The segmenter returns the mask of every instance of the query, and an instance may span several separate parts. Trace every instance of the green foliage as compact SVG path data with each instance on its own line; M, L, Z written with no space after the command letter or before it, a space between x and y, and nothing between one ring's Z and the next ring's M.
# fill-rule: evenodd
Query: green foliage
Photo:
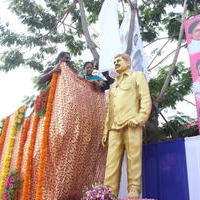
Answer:
M10 0L10 4L9 8L19 19L26 29L25 33L11 31L8 23L4 23L0 21L0 45L5 47L5 52L2 53L0 59L1 59L0 70L9 71L21 66L25 66L41 72L46 67L55 63L52 59L58 52L59 47L63 46L63 51L69 51L72 55L72 61L74 56L81 56L83 51L88 47L84 38L78 1L62 0L44 0L40 1L30 0ZM181 16L182 12L183 0L154 0L152 1L144 0L142 5L138 9L138 13L142 37L144 41L151 42L157 39L160 31L166 32L171 41L177 40L181 22ZM154 113L158 113L164 109L170 107L174 109L177 102L183 100L184 96L190 93L191 82L191 78L189 70L183 63L178 63L175 71L171 79L170 84L162 101L159 105L158 110ZM94 24L97 20L103 0L84 0L88 23L90 25ZM159 69L158 75L155 79L151 79L150 83L151 93L154 101L160 92L169 70L169 65ZM195 0L194 1L188 0L188 5L189 15L199 14L199 1ZM82 67L82 60L76 63L72 62L72 68L76 71L80 71ZM31 103L34 97L25 98L25 102ZM37 79L35 79L35 86L39 90L43 89L37 83ZM120 22L124 13L119 13ZM159 131L162 132L166 126L164 125ZM174 117L174 125L178 123ZM175 9L180 7L180 10ZM181 128L177 126L179 130ZM172 124L173 119L170 123Z
M0 45L7 47L11 47L15 54L12 56L15 58L15 64L12 63L13 59L6 51L3 56L8 58L2 60L3 64L0 66L0 70L8 71L13 69L22 65L26 65L36 70L41 71L48 62L43 62L48 58L49 60L49 54L57 54L57 46L62 45L64 50L69 51L73 56L82 55L82 51L87 47L83 34L79 6L77 6L77 1L61 0L44 0L39 3L34 0L10 0L10 4L9 9L15 14L26 28L28 32L21 34L11 31L8 24L0 23ZM147 3L141 5L138 9L142 35L144 40L149 42L155 40L158 36L159 31L162 30L167 31L169 36L172 40L177 39L180 26L181 13L173 11L167 14L167 10L178 6L182 6L183 2L182 0L167 0L159 1L144 1ZM96 22L103 2L103 0L94 1L84 0L88 23L93 24ZM194 14L198 13L198 1L188 1L188 7L190 14ZM30 55L22 56L28 51L30 51ZM34 55L37 51L38 56L34 56ZM120 14L121 17L124 14Z
M146 1L146 4L142 4L139 8L139 13L141 29L142 36L145 41L149 42L157 38L159 30L160 31L161 30L166 32L167 30L169 38L173 39L177 39L178 37L178 33L180 29L181 21L180 21L183 10L182 5L183 7L183 0L156 0L154 1ZM193 15L200 14L199 5L199 1L195 0L194 1L188 0L187 2L188 6L189 16ZM180 12L178 13L175 11L177 10L173 9L179 7L180 7ZM172 12L168 13L167 10L172 10Z
M194 136L199 134L198 131L197 123L194 123L194 119L184 115L183 113L178 113L178 115L170 118L167 123L163 124L159 129L159 141L164 141L174 139L187 137Z
M159 106L160 111L165 108L170 107L174 109L178 101L182 101L185 95L187 95L191 92L191 88L192 82L190 71L188 67L184 66L182 62L179 62L177 65L175 70L171 78L171 81L169 87L168 87L163 100L162 101ZM166 78L170 66L165 67L161 68L158 73L158 77L150 80L149 84L151 92L152 98L155 100L159 94Z
M4 63L4 65L0 66L0 68L2 71L6 71L6 72L10 70L12 70L24 63L23 55L20 51L16 50L12 50L10 51L6 51L3 55L1 59Z

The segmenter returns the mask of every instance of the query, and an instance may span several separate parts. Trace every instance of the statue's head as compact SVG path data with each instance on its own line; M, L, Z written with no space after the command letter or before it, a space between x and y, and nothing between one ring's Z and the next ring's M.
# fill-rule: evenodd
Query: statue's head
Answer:
M120 73L118 74L122 73L131 67L131 59L129 55L127 54L118 54L116 57L115 55L114 62L116 72Z

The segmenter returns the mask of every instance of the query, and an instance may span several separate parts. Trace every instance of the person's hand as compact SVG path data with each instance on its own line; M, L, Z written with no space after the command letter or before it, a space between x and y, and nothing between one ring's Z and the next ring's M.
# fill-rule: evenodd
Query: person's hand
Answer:
M53 68L52 73L54 72L59 73L61 72L61 69L59 64L57 65Z
M95 89L99 89L99 85L97 80L89 80L90 83L92 83Z
M95 89L101 89L101 88L105 83L103 81L93 80L89 80L89 82L90 82L94 85Z
M107 84L103 81L98 81L99 87L102 87L106 85Z
M104 148L107 144L107 135L103 135L102 140L102 145Z

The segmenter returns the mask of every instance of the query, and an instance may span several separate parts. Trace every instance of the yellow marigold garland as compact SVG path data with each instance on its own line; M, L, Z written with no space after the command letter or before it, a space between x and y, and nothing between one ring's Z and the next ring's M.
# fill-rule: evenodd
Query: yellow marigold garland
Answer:
M24 179L23 187L22 192L22 200L28 200L28 196L30 188L31 171L32 167L32 159L35 145L36 137L37 130L39 121L39 115L38 117L35 113L33 121L33 127L31 133L31 137L29 146L28 151L28 155L27 159L25 172Z
M36 196L36 200L42 200L42 192L44 176L45 165L46 161L47 151L47 145L49 133L50 124L52 111L53 106L53 102L56 88L57 82L58 73L53 73L53 76L50 84L50 88L48 100L47 105L44 122L43 136L42 141L42 147L40 159L39 164L38 175L37 179Z
M3 148L6 136L9 123L10 117L9 116L7 117L6 118L4 122L2 132L0 138L0 155L1 155Z
M0 199L3 199L3 194L4 186L6 179L7 175L9 171L10 164L12 152L14 146L15 138L17 132L18 124L18 118L17 118L20 111L19 110L23 108L24 110L24 107L22 107L15 112L13 121L11 127L10 135L9 135L7 151L5 155L3 162L2 170L0 176L1 177L0 182Z

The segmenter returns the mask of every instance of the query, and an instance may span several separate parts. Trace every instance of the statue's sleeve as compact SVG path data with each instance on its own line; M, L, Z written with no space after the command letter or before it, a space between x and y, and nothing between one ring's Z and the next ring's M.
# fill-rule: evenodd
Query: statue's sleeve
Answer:
M152 105L150 93L148 83L145 76L143 72L137 72L136 79L138 89L139 97L140 104L139 113L136 117L137 118L134 118L138 125L142 126L143 125L144 125L147 120L148 120Z
M108 100L106 107L106 114L105 118L104 125L103 135L108 135L109 127L109 102Z

